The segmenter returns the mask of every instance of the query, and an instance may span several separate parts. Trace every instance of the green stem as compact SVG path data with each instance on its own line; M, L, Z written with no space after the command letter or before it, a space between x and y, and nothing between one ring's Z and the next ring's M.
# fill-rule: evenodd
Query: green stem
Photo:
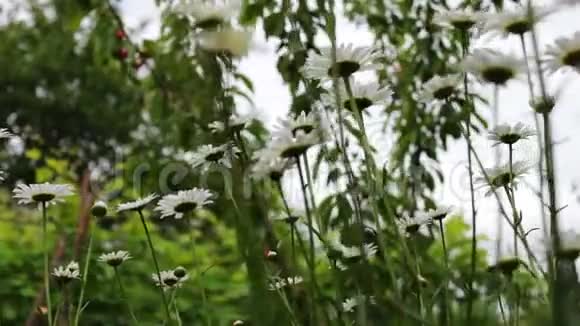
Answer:
M296 158L303 196L304 203L307 217L307 221L309 232L309 252L311 264L309 266L311 280L310 284L311 306L311 310L310 319L311 325L317 325L317 316L315 304L316 300L315 287L317 283L316 281L315 266L315 258L314 231L313 220L311 215L310 208L308 201L305 187L306 187L305 179L303 174L299 155Z
M469 289L466 324L471 324L472 320L474 295L474 283L476 268L477 236L475 197L473 174L472 155L469 144L471 143L471 123L472 107L473 103L470 100L467 74L465 73L463 83L467 106L466 127L466 132L465 137L468 144L467 150L468 160L468 169L470 189L471 219L472 228L471 239L471 259L470 268ZM462 36L462 41L463 57L465 58L469 50L469 38L468 31L463 31Z
M308 160L307 152L303 154L303 155L305 170L306 180L308 184L309 195L310 197L310 202L312 206L313 211L316 211L316 204L313 189L313 181L311 176L310 167ZM325 232L322 228L322 224L319 216L317 214L316 216L316 220L322 234L326 233Z
M136 324L134 325L139 325L139 323L133 311L132 307L124 289L120 275L117 267L114 267L114 273L119 287L120 293L122 300L124 300L127 306L129 314L130 314L132 321Z
M498 294L498 302L502 319L504 325L508 325L506 324L508 323L506 319L505 310L503 306L503 302L502 301L501 296L502 295Z
M449 275L450 271L449 266L449 261L444 228L443 223L443 219L439 219L438 221L440 233L441 233L441 237L442 245L444 253L445 273L445 281L444 298L446 319L446 325L449 326L452 324L452 318L451 311L450 307L451 303L449 296Z
M84 296L87 280L88 271L92 252L93 240L93 230L89 224L89 228L91 228L89 236L89 241L87 249L87 253L85 257L85 263L83 269L82 282L78 301L74 321L74 326L78 326L82 309L83 304Z
M424 302L422 290L421 277L422 279L421 272L419 258L417 251L416 244L417 243L413 242L413 252L415 256L416 270L417 275L416 278L417 291L418 305L419 314L423 320L425 317L424 310ZM423 325L423 323L420 324Z
M45 294L47 306L47 312L48 322L49 326L53 326L52 313L51 297L50 284L49 258L48 247L49 249L48 239L47 224L48 224L46 208L46 202L43 201L41 204L42 210L42 231L44 258L44 282Z
M499 261L502 255L503 233L503 226L501 212L498 206L497 219L497 230L496 253L496 261ZM492 117L494 127L497 127L499 123L499 88L496 86L494 86L493 94ZM494 156L494 160L495 166L500 166L501 150L499 146L495 146Z
M138 210L139 216L142 224L145 231L148 243L159 281L161 284L158 286L165 310L167 321L169 324L171 321L171 316L169 308L165 294L163 288L161 273L157 259L156 254L151 238L145 219L141 210Z

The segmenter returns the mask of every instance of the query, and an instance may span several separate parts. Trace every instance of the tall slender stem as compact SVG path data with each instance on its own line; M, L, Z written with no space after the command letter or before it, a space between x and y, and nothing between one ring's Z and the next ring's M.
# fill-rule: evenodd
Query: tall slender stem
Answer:
M472 153L470 149L471 135L471 122L472 108L473 104L470 100L467 74L465 74L463 84L467 107L466 126L466 132L465 136L468 143L467 151L468 159L468 169L470 189L470 193L471 213L472 217L471 222L472 226L471 243L471 258L469 287L469 297L467 309L467 324L471 324L472 320L474 293L474 284L476 265L477 239L476 211L475 204L475 196L473 176ZM469 37L468 32L466 29L462 34L462 41L463 57L465 58L469 50Z
M48 222L47 217L46 206L46 202L43 201L41 204L42 212L42 231L44 258L44 282L45 294L47 307L47 312L48 322L49 326L53 326L52 313L50 282L49 259L49 249L47 227Z
M422 289L421 279L422 279L420 266L418 253L417 252L416 244L413 240L413 252L415 256L416 270L417 275L416 276L417 295L418 303L417 301L419 313L419 314L423 320L424 316L424 302L423 298ZM422 321L420 325L423 325Z
M311 280L310 285L311 305L311 309L310 320L312 325L316 325L317 316L315 304L316 301L315 296L316 296L315 291L316 278L315 269L315 258L314 235L314 231L313 220L311 214L306 192L306 184L305 179L303 173L299 155L296 158L301 185L306 213L307 217L307 221L309 232L309 252L311 264L309 266Z
M142 224L145 231L148 243L159 281L161 283L162 283L161 272L157 259L156 254L150 235L145 219L141 210L138 210L139 216ZM162 284L161 284L158 286L165 310L167 322L171 323L171 316L169 308L165 294Z
M117 267L114 267L114 273L119 287L120 293L122 300L124 300L127 306L128 311L135 325L139 325L139 323L133 311L132 307L124 289L120 275Z
M84 264L82 278L82 282L78 301L75 314L74 323L75 326L78 326L83 305L84 295L87 281L88 273L90 262L92 252L93 240L93 229L89 223L90 232L89 237L89 241L85 258L85 262Z
M445 273L444 292L445 312L446 318L445 318L447 326L451 325L452 323L451 309L450 304L451 306L451 301L449 297L449 275L450 271L449 266L449 261L447 248L445 236L445 232L443 224L443 220L441 217L438 221L442 244L444 255Z
M496 261L498 261L502 255L503 233L503 227L504 225L500 210L498 206L497 213L497 229L496 252ZM499 123L499 88L496 86L494 86L493 95L492 116L493 127L497 127ZM495 146L494 157L494 162L495 166L499 166L501 158L501 150L499 146ZM499 202L495 204L500 205Z

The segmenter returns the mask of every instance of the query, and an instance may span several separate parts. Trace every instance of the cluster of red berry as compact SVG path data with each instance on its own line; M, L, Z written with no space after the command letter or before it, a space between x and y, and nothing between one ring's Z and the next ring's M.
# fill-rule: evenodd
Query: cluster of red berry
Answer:
M147 57L145 53L141 51L137 51L135 57L131 63L134 69L138 69L144 64ZM122 45L114 51L113 55L119 60L124 61L129 57L129 49ZM121 29L117 29L115 32L115 38L122 42L126 41L127 37L125 31Z

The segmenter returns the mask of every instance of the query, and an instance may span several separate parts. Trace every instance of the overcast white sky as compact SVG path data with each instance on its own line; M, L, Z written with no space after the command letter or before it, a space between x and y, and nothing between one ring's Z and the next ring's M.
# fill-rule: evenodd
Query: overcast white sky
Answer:
M556 85L564 84L565 88L553 113L553 128L556 141L560 143L556 148L557 179L559 183L559 201L561 205L569 205L560 215L562 228L580 228L579 218L580 208L571 190L572 184L580 175L577 168L580 164L579 146L580 142L580 134L577 127L580 120L580 104L577 99L580 91L580 75L571 73L550 78L549 83L554 89ZM241 62L241 68L253 81L255 85L254 101L265 122L269 124L288 112L290 97L276 69L275 41L265 41L262 31L258 28L254 41L260 46ZM459 205L469 212L469 189L466 171L466 151L464 142L456 142L450 146L449 151L442 155L442 168L447 178L447 184L438 195L443 203ZM521 121L533 126L533 116L529 109L527 86L526 82L515 82L500 92L500 122L514 123ZM541 50L559 36L568 36L580 29L580 8L563 10L551 16L539 26ZM152 0L121 0L122 14L127 25L134 27L145 21L150 21L144 36L154 38L158 33L159 13ZM354 43L358 45L371 45L372 35L365 26L355 26L340 18L337 33L339 43ZM496 233L496 217L493 198L485 198L480 193L478 200L478 229L495 239ZM528 228L541 226L538 211L538 205L532 192L522 187L518 193L518 203L524 211L525 226ZM508 52L521 53L518 38L481 40L475 46L489 46ZM475 139L478 150L490 167L493 161L493 155L489 143L483 135ZM530 158L535 157L534 146L526 146L519 151L520 156ZM489 116L489 109L481 106L480 111ZM491 96L491 89L482 88L482 92ZM530 176L529 181L535 185L537 176ZM535 237L539 237L541 233L537 232ZM494 247L491 242L487 247Z

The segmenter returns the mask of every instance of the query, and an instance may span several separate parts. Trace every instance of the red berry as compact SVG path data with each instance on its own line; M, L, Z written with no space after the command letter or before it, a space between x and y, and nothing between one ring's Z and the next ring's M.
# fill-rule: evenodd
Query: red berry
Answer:
M126 48L122 47L115 51L115 55L118 59L123 60L127 58L129 53L129 52Z
M124 31L120 29L117 29L115 32L115 37L120 40L122 40L126 38L126 35Z

